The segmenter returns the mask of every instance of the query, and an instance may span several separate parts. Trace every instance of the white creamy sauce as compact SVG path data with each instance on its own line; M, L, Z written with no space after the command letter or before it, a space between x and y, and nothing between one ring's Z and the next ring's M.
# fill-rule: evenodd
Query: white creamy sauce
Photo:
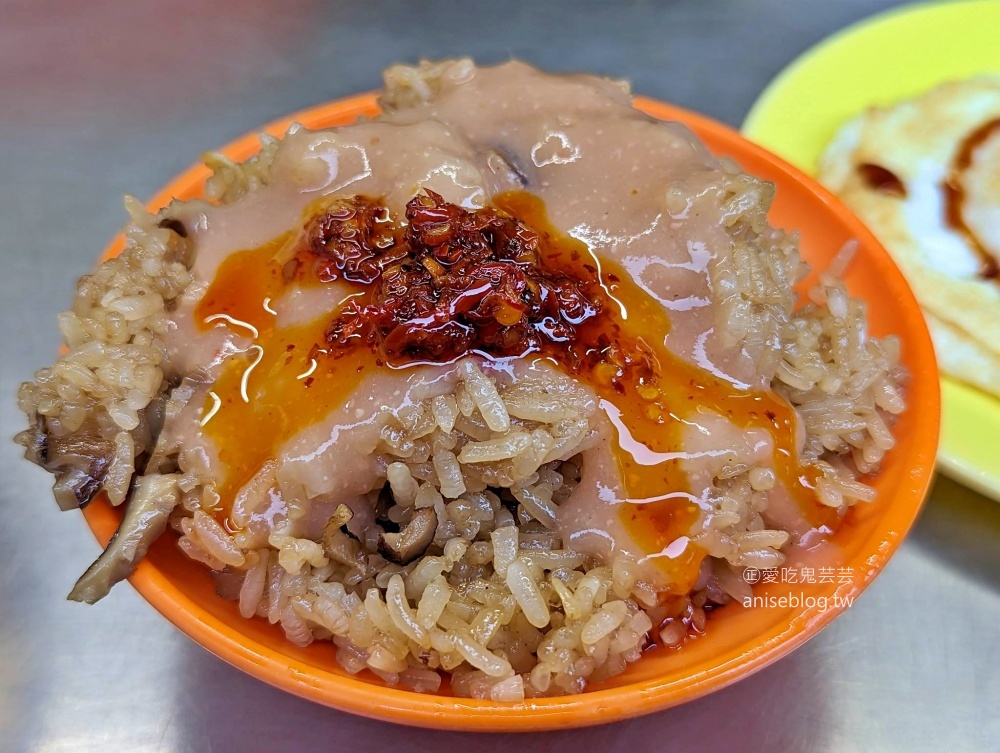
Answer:
M966 224L986 250L995 258L1000 258L1000 129L993 131L989 138L975 149L972 162L965 172L963 178L966 196L963 214Z

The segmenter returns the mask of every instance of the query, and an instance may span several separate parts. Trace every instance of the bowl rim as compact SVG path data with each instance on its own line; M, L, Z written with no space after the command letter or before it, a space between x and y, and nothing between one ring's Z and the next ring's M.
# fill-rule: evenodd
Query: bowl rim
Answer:
M601 724L646 714L698 698L761 670L802 645L847 608L835 606L800 619L793 618L787 628L775 637L754 644L741 655L683 680L646 679L627 685L511 704L418 693L379 685L324 671L243 637L240 630L204 610L180 591L166 574L144 559L128 579L142 597L183 633L216 656L252 676L302 698L365 717L426 728L471 731L536 731ZM880 274L897 277L904 295L899 301L914 324L907 343L916 346L921 364L929 358L930 373L937 373L930 337L915 298L892 259L873 235L836 197L803 172L741 136L736 130L690 110L639 95L633 99L637 109L662 120L675 120L724 144L738 158L748 155L809 189L868 250ZM932 425L921 425L918 449L908 462L907 506L897 503L886 510L865 545L867 568L853 574L846 595L857 597L892 556L918 516L931 482L940 422L940 391L935 378L922 408L937 417ZM257 151L260 131L280 136L293 122L314 123L335 117L343 121L377 112L376 93L366 93L335 100L295 112L231 141L218 151L240 160ZM204 181L210 172L199 162L174 177L146 205L152 212L168 204L172 196ZM100 499L84 510L86 521L102 546L111 535L101 509L107 503ZM125 244L121 233L106 248L103 259L117 254Z

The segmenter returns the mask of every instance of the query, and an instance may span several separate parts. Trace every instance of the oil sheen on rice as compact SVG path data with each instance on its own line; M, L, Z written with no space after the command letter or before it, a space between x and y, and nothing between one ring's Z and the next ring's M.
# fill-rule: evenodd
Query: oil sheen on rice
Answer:
M526 191L513 191L494 196L493 206L523 222L540 236L542 262L548 267L597 285L603 296L601 314L583 324L572 347L551 345L524 357L550 359L593 389L618 438L613 448L624 494L617 515L644 556L652 558L678 593L687 592L693 583L705 553L687 538L699 512L698 490L693 489L681 462L693 458L684 448L683 432L706 410L723 416L740 429L766 429L774 444L774 467L778 479L813 525L825 522L826 512L812 494L813 475L797 461L795 411L771 391L740 386L678 357L663 343L671 325L667 310L615 261L597 256L585 243L561 232L550 223L542 200ZM310 322L279 328L270 302L279 299L292 281L280 255L290 239L285 234L257 248L232 254L222 264L195 312L202 327L224 325L254 340L243 357L230 359L209 395L201 421L227 471L218 489L222 505L219 518L224 522L235 495L295 434L325 416L352 393L370 371L388 366L364 345L353 348L349 355L329 356L324 337L332 312ZM615 375L613 365L579 358L608 342L629 343L652 356L646 369L626 368ZM323 285L305 259L296 259L294 282L307 286ZM354 283L344 298L365 296L365 286Z

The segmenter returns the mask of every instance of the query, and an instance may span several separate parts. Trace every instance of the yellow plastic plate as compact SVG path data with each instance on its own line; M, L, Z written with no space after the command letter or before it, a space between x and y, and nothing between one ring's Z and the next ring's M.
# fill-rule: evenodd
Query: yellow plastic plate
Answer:
M939 83L985 72L1000 72L1000 2L992 0L909 6L877 15L833 35L812 48L786 67L756 100L742 127L744 135L813 175L818 158L841 125L871 105L887 105L920 94ZM942 378L942 429L938 461L941 471L986 495L1000 500L1000 400L948 378Z

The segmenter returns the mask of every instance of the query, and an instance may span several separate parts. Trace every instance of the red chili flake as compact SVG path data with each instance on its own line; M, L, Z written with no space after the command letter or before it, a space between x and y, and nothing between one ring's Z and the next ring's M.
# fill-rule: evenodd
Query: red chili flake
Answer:
M321 262L333 262L320 265L324 267L322 275L330 282L340 276L350 281L369 284L375 281L381 273L386 251L392 248L394 242L393 229L389 223L387 210L377 202L364 196L355 196L337 204L310 222L306 229L306 242L308 249L318 256Z
M307 249L323 264L324 280L338 277L367 286L367 295L349 302L329 325L325 338L335 356L364 343L393 363L420 360L447 362L474 350L493 357L517 356L542 349L545 344L573 341L578 327L599 314L600 300L587 294L587 283L545 268L539 260L540 236L522 222L493 208L471 211L445 201L439 194L428 191L413 198L406 206L407 225L401 228L389 223L386 208L365 196L348 199L309 223L306 232Z

